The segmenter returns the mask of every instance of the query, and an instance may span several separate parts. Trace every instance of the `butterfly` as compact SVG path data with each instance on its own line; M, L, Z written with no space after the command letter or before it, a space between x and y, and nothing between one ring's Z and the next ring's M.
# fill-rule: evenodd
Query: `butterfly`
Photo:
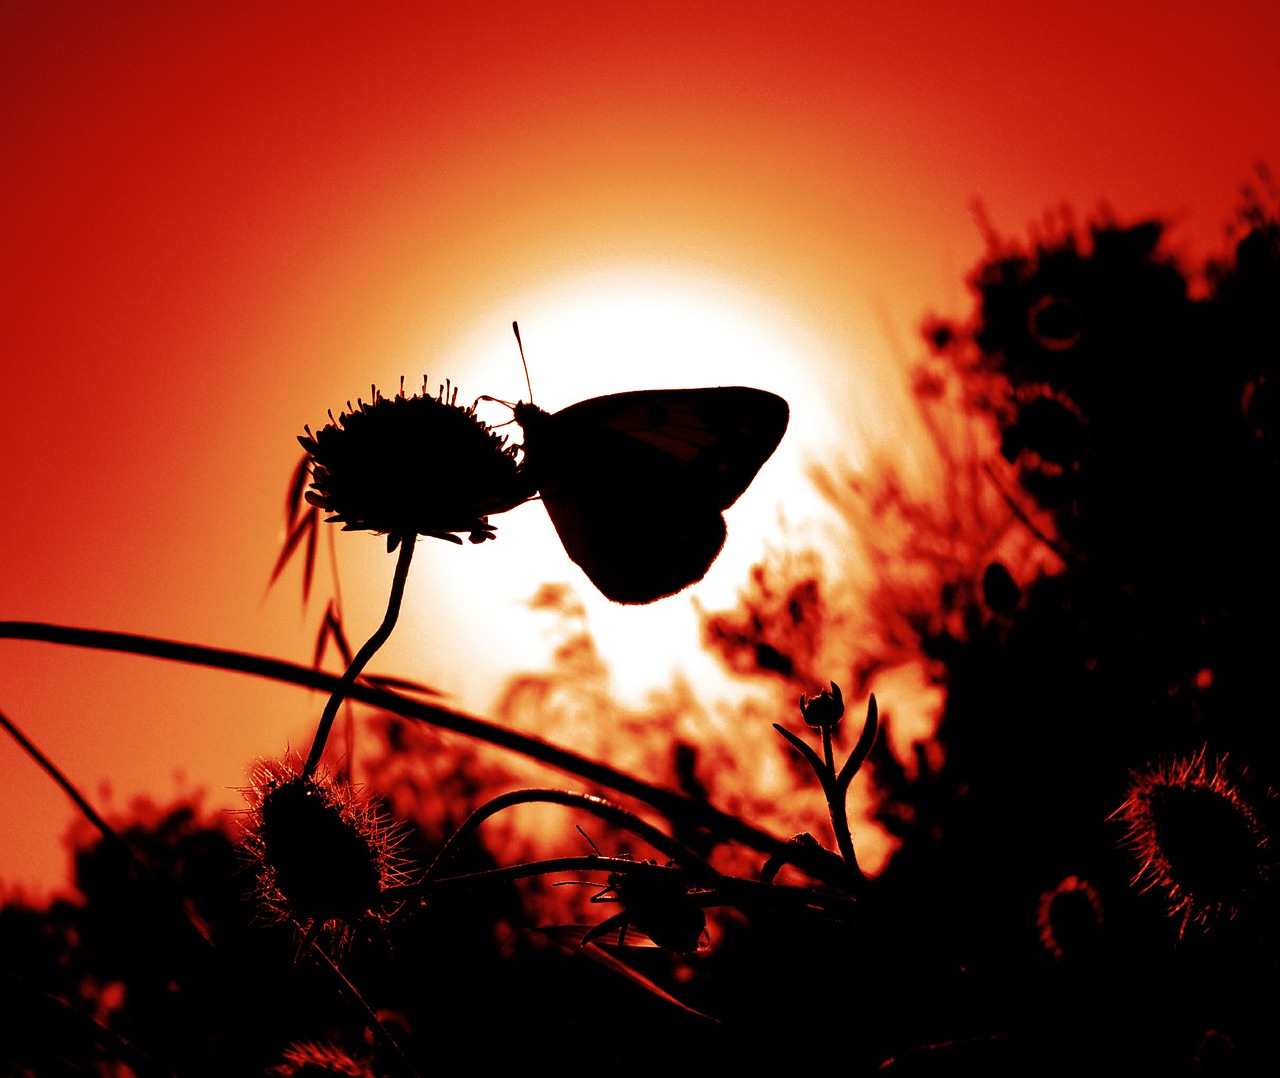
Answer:
M702 579L722 549L727 534L723 513L741 496L780 443L789 422L789 404L778 395L741 385L703 388L638 390L591 398L552 413L524 401L514 405L514 419L523 428L524 471L539 494L567 554L609 600L624 604L646 604L676 593Z

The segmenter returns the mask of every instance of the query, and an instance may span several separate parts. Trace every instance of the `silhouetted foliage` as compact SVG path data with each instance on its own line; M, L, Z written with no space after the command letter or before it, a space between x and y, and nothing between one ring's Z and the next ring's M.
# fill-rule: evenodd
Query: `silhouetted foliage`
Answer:
M977 304L967 323L931 319L914 385L942 469L943 482L925 494L887 463L858 476L817 477L850 525L874 578L859 588L811 552L792 551L754 570L738 609L706 617L705 638L731 671L785 686L820 747L777 725L792 750L789 765L827 796L839 853L807 834L752 852L754 876L717 875L702 860L731 844L715 826L668 810L672 863L629 858L643 827L600 805L578 865L594 924L545 924L529 912L550 897L538 865L505 866L479 841L452 842L504 780L491 759L457 746L427 726L379 715L365 764L373 806L303 805L306 823L318 810L323 828L275 865L276 908L263 910L262 882L247 853L280 844L270 832L245 842L229 820L205 820L193 804L148 808L121 826L131 863L115 843L83 840L75 861L77 897L0 907L0 1071L8 1074L447 1074L546 1068L611 1074L825 1066L832 1051L848 1074L1078 1074L1085 1067L1182 1076L1270 1073L1277 1063L1277 788L1280 787L1272 660L1280 645L1280 219L1251 197L1230 256L1192 273L1163 249L1164 225L1102 219L1084 229L1058 224L1028 248L996 239L970 281ZM312 856L348 844L365 860L380 854L358 829L376 819L396 820L396 871L344 878L342 917L351 923L335 956L345 984L290 919L289 890L322 888L310 920L334 917ZM899 744L878 736L874 698L863 726L845 717L845 705L875 687L877 676L912 661L946 693L933 738ZM556 699L574 715L606 691L589 637L575 635L558 654L556 672L513 680L504 699L511 713ZM899 844L886 868L863 880L842 808L845 790L865 759L877 797L876 819ZM693 741L672 736L670 772L681 796L702 800L710 767ZM276 785L303 802L324 787L309 774ZM538 799L583 808L589 795L542 790ZM325 614L349 665L352 655L333 607ZM894 700L882 698L879 730L893 732ZM345 916L384 903L393 915Z
M1280 643L1280 484L1275 403L1280 344L1280 223L1251 199L1232 255L1195 277L1162 250L1163 224L1098 221L1082 234L1066 223L1028 249L998 240L971 278L977 309L968 324L932 320L923 333L930 350L917 380L926 407L948 381L1005 461L986 461L987 475L1039 543L1047 571L974 557L951 564L930 608L916 608L910 568L891 564L966 521L911 512L891 473L833 490L851 519L875 527L877 496L913 523L909 544L890 539L875 549L886 572L871 601L902 612L945 695L933 750L899 761L881 740L872 755L882 823L902 844L868 897L941 970L963 968L964 997L982 1004L952 1036L1011 1035L977 1065L988 1067L1007 1052L1031 1073L1109 1062L1153 1074L1254 1073L1277 1063L1272 1021L1277 1003L1277 736L1273 658ZM740 611L719 617L711 637L732 664L749 647L772 654L807 651L844 612L816 609L798 634L780 620L774 597L811 581L782 571L761 575ZM884 636L854 646L853 667L871 673L898 658ZM963 445L940 438L945 483L972 467ZM927 1073L943 1073L951 1053L932 1052Z

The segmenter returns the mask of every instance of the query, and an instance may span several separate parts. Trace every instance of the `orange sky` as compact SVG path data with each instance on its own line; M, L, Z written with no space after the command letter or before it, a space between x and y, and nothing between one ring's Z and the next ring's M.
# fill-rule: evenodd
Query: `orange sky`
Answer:
M793 420L783 448L729 517L730 547L707 581L704 602L729 602L743 570L778 533L778 509L794 524L812 510L802 466L910 435L900 369L922 315L967 311L963 276L984 250L970 204L980 199L998 230L1016 236L1057 205L1170 218L1174 245L1194 259L1223 250L1223 232L1258 161L1280 166L1280 7L1271 0L1230 3L770 3L96 4L11 1L0 7L0 121L3 125L0 480L5 516L0 620L36 620L162 636L308 661L319 608L301 611L296 574L267 592L299 432L370 388L452 379L464 398L526 394L509 322L520 319L538 402L551 410L596 393L651 386L750 383L788 396ZM0 640L0 707L93 798L109 782L116 808L144 790L166 800L185 783L230 806L251 758L306 743L321 701L295 689L139 659ZM521 604L543 578L589 587L557 548L541 509L529 505L498 521L500 541L474 550L427 542L416 556L403 620L374 668L423 679L483 713L507 671L539 665L549 650L544 624ZM0 740L0 880L45 888L63 875L69 803L7 740ZM664 684L673 658L695 649L688 593L625 616L584 593L607 657L625 685ZM392 564L371 536L338 537L349 630L360 639L380 618ZM692 635L673 633L675 609Z

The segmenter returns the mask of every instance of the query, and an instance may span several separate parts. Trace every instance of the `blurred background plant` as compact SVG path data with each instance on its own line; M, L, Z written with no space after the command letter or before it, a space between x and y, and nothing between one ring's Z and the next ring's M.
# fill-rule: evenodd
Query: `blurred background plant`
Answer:
M500 753L441 724L346 699L363 798L401 829L395 915L357 926L333 967L305 948L290 921L263 916L236 822L202 813L198 801L136 806L110 823L141 868L99 831L79 836L75 896L36 907L13 897L0 911L3 1070L14 1075L100 1074L427 1073L460 1065L702 1073L709 1066L795 1066L834 1046L851 1073L1064 1073L1100 1063L1156 1074L1255 1074L1276 1067L1276 725L1272 679L1277 640L1280 461L1280 216L1266 176L1245 198L1229 254L1202 267L1184 267L1165 248L1163 222L1051 217L1026 246L995 236L969 281L976 304L968 321L926 318L914 386L933 443L912 448L943 471L942 497L922 497L889 459L854 474L817 468L812 476L847 526L836 551L781 551L756 567L734 610L705 613L705 643L756 691L725 716L678 684L645 715L611 702L599 655L564 591L539 593L565 630L553 669L512 679L499 708L500 726L539 734ZM892 854L865 874L852 872L832 797L834 748L856 758L871 794L868 818L845 819L853 846L872 825L891 837ZM824 756L802 748L839 684L847 703L868 699L877 684L878 737L859 743L860 724L816 725ZM882 676L906 670L938 700L935 728L899 724ZM774 722L785 735L730 797L715 783ZM334 640L352 663L340 606L329 604L316 657ZM537 793L549 766L577 777L572 791ZM423 697L421 686L368 676L361 683ZM591 931L621 913L626 935Z

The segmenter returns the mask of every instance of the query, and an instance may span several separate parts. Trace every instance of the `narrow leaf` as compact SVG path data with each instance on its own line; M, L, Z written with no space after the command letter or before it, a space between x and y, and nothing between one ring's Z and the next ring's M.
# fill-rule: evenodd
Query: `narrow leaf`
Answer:
M308 531L314 531L318 514L313 509L298 519L287 536L270 578L270 583L274 583L291 557L301 540Z
M389 691L412 694L434 698L443 695L440 691L416 681L387 675L366 674L361 679L367 684L375 688Z
M773 727L780 733L807 759L815 773L821 781L826 769L824 763L814 750L796 735L792 733L776 722Z
M318 529L318 511L313 509L307 515L310 525L308 532L303 575L303 599L305 604L309 598L315 567Z
M572 953L585 954L600 965L629 980L665 1001L692 1015L713 1022L719 1022L719 1020L688 1005L624 962L613 953L598 945L582 948L581 943L583 933L587 926L574 925L550 926L539 931Z
M310 473L308 458L305 454L295 467L291 478L286 497L285 509L286 527L291 527L296 523L300 506L303 500L303 495Z
M878 728L878 708L874 694L870 694L866 720L856 745L837 778L837 787L847 787L871 750Z

